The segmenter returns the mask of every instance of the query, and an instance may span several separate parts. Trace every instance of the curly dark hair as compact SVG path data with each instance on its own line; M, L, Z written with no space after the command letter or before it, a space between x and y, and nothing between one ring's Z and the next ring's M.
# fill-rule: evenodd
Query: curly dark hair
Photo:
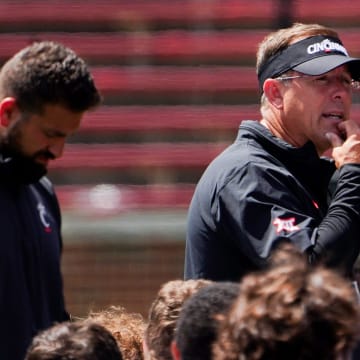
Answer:
M27 352L25 359L30 360L87 360L91 359L98 360L122 360L123 357L113 336L106 328L96 323L89 321L77 321L75 322L64 322L53 326L41 332L35 336Z
M240 288L240 294L229 313L221 319L217 340L213 346L214 360L236 360L240 359L253 360L280 360L284 359L303 360L334 360L338 357L351 351L359 337L359 309L354 292L349 282L334 271L319 266L315 268L308 265L303 256L290 246L282 246L274 256L272 268L267 271L251 274L243 278Z
M181 310L185 302L200 289L213 283L211 280L199 279L183 280L177 279L166 282L162 285L155 299L151 305L148 318L148 324L145 331L145 341L149 351L149 359L160 360L172 360L170 345L173 340L177 321Z
M101 97L95 85L92 77L85 62L71 49L59 43L48 41L36 42L22 49L4 64L0 73L0 98L14 97L20 110L24 112L37 113L41 113L45 104L59 104L64 106L70 110L76 112L82 112L96 106L100 103Z
M117 342L117 343L125 360L142 360L144 357L142 344L145 327L145 322L141 314L128 312L124 307L118 306L111 306L106 309L99 311L91 311L88 316L88 319L101 325L111 332Z

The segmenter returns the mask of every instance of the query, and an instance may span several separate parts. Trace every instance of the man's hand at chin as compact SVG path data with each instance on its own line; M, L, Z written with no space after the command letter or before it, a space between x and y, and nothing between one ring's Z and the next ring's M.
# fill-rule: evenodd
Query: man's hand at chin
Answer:
M347 120L339 124L339 129L344 136L344 139L337 134L332 132L329 132L325 134L331 145L332 149L331 154L335 161L336 167L338 168L345 164L356 163L360 163L360 126L355 122L351 120Z

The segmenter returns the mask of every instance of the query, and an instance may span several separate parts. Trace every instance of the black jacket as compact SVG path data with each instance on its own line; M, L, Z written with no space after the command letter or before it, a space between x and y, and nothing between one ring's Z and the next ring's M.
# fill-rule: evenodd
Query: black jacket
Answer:
M257 121L242 121L236 141L211 163L197 185L188 213L185 265L185 278L204 278L216 280L237 280L250 271L262 268L266 265L269 254L275 243L281 240L289 240L309 256L309 261L313 262L320 258L328 265L339 268L349 276L360 249L360 164L349 164L336 171L333 161L318 157L314 145L310 142L300 148L296 148L274 136ZM328 187L333 174L337 179L330 203Z
M32 169L14 164L10 158L0 162L0 235L1 240L0 255L0 320L0 360L23 360L27 348L32 338L39 330L49 327L55 322L66 320L68 316L64 306L62 278L60 271L61 242L60 227L60 213L58 203L49 180L44 177L36 180L27 172Z

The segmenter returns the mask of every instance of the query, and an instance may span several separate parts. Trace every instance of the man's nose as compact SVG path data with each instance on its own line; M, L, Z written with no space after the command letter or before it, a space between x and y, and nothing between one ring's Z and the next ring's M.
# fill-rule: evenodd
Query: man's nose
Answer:
M351 85L343 81L345 80L340 77L334 77L331 82L333 93L334 98L340 99L344 99L345 97L350 96L351 92Z
M56 157L54 158L60 158L63 154L65 143L65 138L59 138L61 139L57 139L49 146L48 150Z

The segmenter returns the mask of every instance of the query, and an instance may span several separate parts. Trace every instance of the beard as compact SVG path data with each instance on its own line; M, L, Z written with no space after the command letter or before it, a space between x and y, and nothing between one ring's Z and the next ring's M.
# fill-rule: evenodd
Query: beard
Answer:
M8 182L20 184L27 184L36 182L47 173L47 167L35 160L40 156L50 159L54 159L53 154L46 150L40 150L30 156L24 153L21 140L22 136L20 121L18 123L8 130L7 134L2 137L0 141L0 149L2 156L2 161L0 162L1 176L0 183Z

